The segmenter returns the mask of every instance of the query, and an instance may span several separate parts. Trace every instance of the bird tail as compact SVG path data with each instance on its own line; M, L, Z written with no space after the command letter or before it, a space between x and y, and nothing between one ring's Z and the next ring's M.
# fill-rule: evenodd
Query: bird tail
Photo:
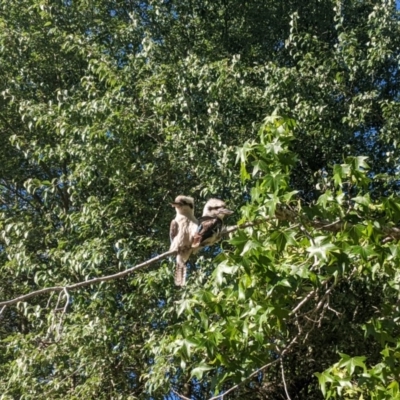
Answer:
M186 259L185 261L179 253L176 258L176 266L174 278L175 285L180 287L185 286L186 282L186 269L187 271L186 263Z

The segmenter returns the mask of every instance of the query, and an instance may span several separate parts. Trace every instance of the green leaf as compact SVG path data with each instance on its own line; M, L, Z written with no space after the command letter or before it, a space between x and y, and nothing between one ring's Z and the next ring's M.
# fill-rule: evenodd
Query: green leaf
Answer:
M324 236L320 236L315 238L314 239L315 243L309 247L307 248L307 252L309 252L311 257L315 256L319 259L327 262L333 251L339 250L338 249L334 244L329 242L329 238L328 238Z
M191 371L191 377L195 377L199 380L201 380L203 376L204 373L208 371L213 369L214 368L208 365L204 362L203 362L201 363Z
M339 365L341 367L346 367L346 368L350 375L353 375L354 372L356 367L359 367L366 371L366 366L364 362L367 358L365 356L353 357L352 358L347 355L343 353L339 353L342 359L340 360Z
M234 266L229 266L224 262L220 264L219 264L213 273L214 278L216 283L220 285L224 282L224 278L223 276L224 274L231 275L235 273L238 267Z
M247 253L248 253L261 247L261 244L257 241L252 238L249 238L246 243L240 255L243 256Z
M244 163L241 163L240 166L240 177L242 181L243 182L244 182L249 179L250 179L250 175L247 171L246 166Z
M318 379L321 390L323 395L325 396L326 394L326 384L334 382L334 378L326 371L325 371L321 373L316 373L314 374Z

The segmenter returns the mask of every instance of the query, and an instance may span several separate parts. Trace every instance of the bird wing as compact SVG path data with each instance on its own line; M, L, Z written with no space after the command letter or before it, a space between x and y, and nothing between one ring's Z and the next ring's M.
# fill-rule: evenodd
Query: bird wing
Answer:
M170 226L170 230L169 235L170 233L170 239L171 243L172 243L174 239L177 235L179 230L179 225L178 223L174 218L171 222Z
M198 247L208 239L213 236L218 235L221 231L222 225L222 221L219 217L215 217L204 216L199 218L199 223L198 228L193 238L192 247Z

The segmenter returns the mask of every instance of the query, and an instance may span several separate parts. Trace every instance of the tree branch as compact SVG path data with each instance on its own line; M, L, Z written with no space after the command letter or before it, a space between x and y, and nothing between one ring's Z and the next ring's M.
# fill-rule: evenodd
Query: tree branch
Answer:
M139 269L153 264L171 255L175 255L177 251L168 251L153 258L126 270L118 273L102 277L95 278L85 281L76 283L71 285L61 286L55 286L38 290L18 297L10 300L0 302L0 307L3 307L0 312L0 316L5 308L10 305L23 301L35 296L51 292L57 292L73 290L86 286L119 278L129 274ZM353 224L338 220L334 222L318 220L311 220L301 215L303 223L311 226L315 228L332 232L338 232L345 229L352 228ZM240 229L259 225L271 219L268 216L267 218L232 226L225 227L221 234L226 235ZM278 220L294 222L301 217L296 212L286 209L276 209L275 216ZM387 236L384 241L390 238L390 240L400 240L400 228L394 227L384 227L380 230ZM301 302L299 308L305 303ZM304 301L309 299L308 295ZM313 295L309 294L310 297Z
M285 376L283 362L283 358L280 358L281 371L282 379L284 386L285 393L287 398L287 400L291 400L287 387Z
M191 399L179 393L173 389L172 388L172 392L177 395L180 399L185 400L191 400Z
M59 292L63 291L65 292L77 289L86 286L115 279L120 278L140 269L146 267L155 263L169 256L176 254L175 250L171 251L168 251L142 263L123 271L110 275L99 277L69 285L63 286L55 286L42 289L26 294L10 300L0 302L0 307L4 306L3 307L0 314L4 311L5 307L28 299L35 296L51 292Z
M283 208L278 208L275 212L275 218L281 221L297 222L300 219L303 225L311 226L316 229L336 233L354 227L354 224L345 221L337 220L333 222L324 220L311 220L305 216L291 210ZM264 219L262 219L237 225L225 227L222 233L223 235L228 234L238 229L242 229L253 226L256 226L271 220L271 216ZM382 226L381 231L385 238L381 241L384 243L394 240L400 240L400 228L394 227Z

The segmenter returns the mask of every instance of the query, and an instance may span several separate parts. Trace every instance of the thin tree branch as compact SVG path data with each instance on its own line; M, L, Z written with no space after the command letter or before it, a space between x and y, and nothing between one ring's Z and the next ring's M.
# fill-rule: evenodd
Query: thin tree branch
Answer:
M280 358L281 369L281 373L284 386L285 393L286 393L287 400L291 400L287 387L286 381L285 378L283 362L283 358Z
M60 295L63 293L65 294L65 304L60 317L59 322L56 329L56 332L59 338L60 338L62 330L62 324L68 307L70 298L68 291L65 287L62 293L61 291L60 294Z
M10 300L0 302L0 307L5 306L1 309L3 311L5 307L28 299L35 296L51 292L71 291L82 287L86 286L116 279L127 275L142 268L146 267L155 263L169 256L176 254L175 250L171 251L168 251L142 263L121 272L110 275L99 277L69 285L63 286L55 286L42 289L26 294Z
M292 315L296 313L311 297L316 295L316 290L313 290L290 312L290 315Z
M187 400L191 400L190 398L186 397L183 395L179 393L173 389L172 388L172 392L177 395L180 399Z
M99 277L69 285L63 286L56 286L45 288L23 295L17 297L13 299L4 301L0 301L0 307L3 306L1 310L0 314L4 311L5 307L9 306L39 295L52 292L59 292L73 290L86 286L120 278L133 272L139 269L153 264L169 256L177 254L175 250L163 253L153 258L135 266L124 271L114 274L102 277ZM226 233L232 232L238 229L260 224L265 221L257 221L230 227L229 232L223 232Z
M119 278L129 274L139 269L150 265L171 255L175 255L177 251L168 251L153 258L126 270L118 273L102 277L94 278L87 281L79 282L71 285L61 286L55 286L38 290L18 297L10 300L0 302L0 307L4 306L8 306L28 299L35 296L51 292L59 292L65 290L74 290L78 288ZM335 221L334 223L325 221L316 221L303 218L303 224L311 225L315 228L334 232L338 232L346 228L352 227L352 224L345 222ZM239 229L243 229L248 227L260 225L271 218L267 218L262 220L258 220L237 225L225 227L221 235L226 235ZM284 220L294 222L300 217L296 212L286 209L277 209L275 215L278 220ZM393 239L400 240L400 228L394 227L382 227L382 232ZM4 311L4 307L1 310L0 314Z
M150 226L152 226L154 222L157 218L160 211L162 207L160 204L160 206L157 210L149 225ZM172 190L168 190L165 194L163 198L162 199L161 205L162 204L164 204L165 200L167 196L170 192Z
M249 227L256 226L266 222L269 218L264 219L266 220L258 220L251 222L244 223L239 225L228 226L224 227L221 233L221 235L226 235L235 231L239 229L243 229Z

